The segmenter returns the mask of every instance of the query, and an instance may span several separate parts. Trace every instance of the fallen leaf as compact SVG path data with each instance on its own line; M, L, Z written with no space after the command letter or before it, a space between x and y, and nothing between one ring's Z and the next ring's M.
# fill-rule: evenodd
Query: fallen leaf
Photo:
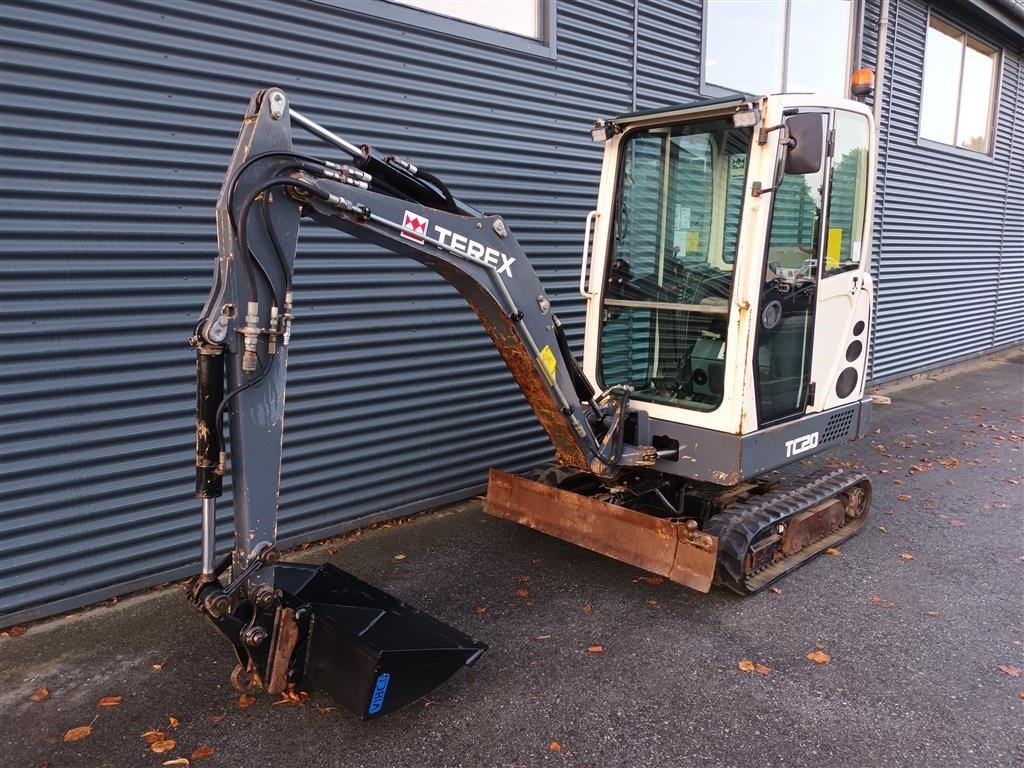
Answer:
M142 737L149 745L166 739L166 734L161 731L151 730L142 734Z
M895 607L893 603L885 601L882 597L876 594L868 594L867 599L871 603L880 605L886 608L890 608Z
M907 561L915 559L913 554L904 552L899 554L899 557L903 560Z
M25 635L28 631L26 627L22 626L16 626L8 629L3 633L7 636L14 638L19 637Z
M252 695L243 693L240 696L237 702L237 706L242 709L247 708L251 706L256 702L256 698Z
M522 575L517 578L518 583L527 583L531 581L531 577L527 575Z
M211 715L208 719L211 723L216 724L220 722L225 718L226 714L219 715Z
M549 751L561 751L561 745L556 741L551 741L548 747Z
M480 615L484 614L487 610L487 606L479 606L474 608L474 612L479 615Z
M783 590L780 587L774 586L770 588L770 592L774 594L782 594Z
M593 611L593 607L590 603L586 604L582 607L582 611L589 613ZM1021 560L1024 560L1024 556L1022 556Z
M1022 669L1018 667L1014 666L1004 665L999 666L999 670L1009 676L1016 678L1020 677L1022 673Z
M169 760L162 763L163 766L188 766L190 763L187 758L182 757Z
M337 707L317 707L316 711L318 715L322 715L327 714L331 712L336 711ZM429 704L429 702L426 703Z
M832 556L836 556L840 554L840 549L830 547L825 550L826 554Z
M212 747L205 745L201 745L194 750L191 756L191 760L199 760L204 759L213 755L215 751Z
M152 668L157 671L160 671L164 665L166 661L167 660L164 660L159 663L154 664L153 663Z
M818 664L825 664L829 663L831 659L829 655L823 651L817 650L806 654L806 658Z
M772 670L769 666L759 663L754 663L754 670L759 673L763 674L767 674Z
M654 586L662 584L664 580L662 576L644 576L638 578L637 581L642 581Z
M42 687L36 690L30 697L31 701L36 702L40 701L46 698L49 694L48 688Z
M80 726L69 730L64 734L63 739L66 742L73 742L88 737L92 732L92 726Z
M173 716L168 716L169 723L171 728L177 728L180 723L179 719Z
M281 694L282 698L272 704L276 705L283 704L301 705L309 696L308 692L300 691L296 691L290 687L289 689L282 692Z
M97 703L99 707L115 707L120 705L124 698L120 696L110 696L99 699L101 700Z
M527 589L521 588L515 591L515 594L517 597L524 598L528 597L530 593Z
M801 465L809 466L813 465L813 461L806 459L800 461Z
M908 494L900 494L896 496L896 498L901 501L906 502L910 501L912 497Z
M406 555L401 553L399 553L394 556L394 560L397 561L401 561L406 559Z
M966 524L964 521L956 519L952 519L954 520L951 520L951 525L956 527L965 526Z
M940 616L939 612L935 611L928 611L927 610L926 615L930 617L938 617Z
M754 670L754 664L751 660L744 659L738 662L738 668L742 671L749 672Z
M878 530L883 533L888 533L887 529L883 526L878 526Z
M594 644L587 647L587 653L603 653L605 649L603 645L599 644Z
M949 459L939 459L938 463L948 468L955 468L959 466L959 460L954 458Z
M647 605L656 606L657 604L657 600L652 598L650 598L646 600Z
M153 753L160 754L171 750L175 748L176 744L175 740L163 740L152 743L149 748Z
M544 640L551 639L552 635L548 634L543 635L534 636L536 637L533 639L540 640Z

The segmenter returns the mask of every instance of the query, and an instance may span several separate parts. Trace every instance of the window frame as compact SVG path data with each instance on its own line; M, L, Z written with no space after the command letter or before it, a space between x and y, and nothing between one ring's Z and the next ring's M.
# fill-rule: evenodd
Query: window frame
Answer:
M491 27L387 0L311 0L317 3L372 17L475 42L549 59L557 58L557 0L537 0L539 7L540 38L531 38Z
M611 222L608 228L608 238L606 244L604 274L611 275L611 266L615 260L615 232L618 215L621 209L621 198L625 172L625 144L636 134L647 130L651 127L640 124L628 127L621 136L617 162ZM598 353L595 368L597 380L601 387L611 386L605 378L603 357L600 351L604 334L605 318L604 311L608 297L608 283L606 279L595 297L601 309L597 335L598 343ZM730 290L725 313L704 308L708 315L725 315L727 328L731 325L733 314L732 307L736 292L736 261L725 262L723 253L723 262L730 264ZM719 412L725 400L723 389L723 398L710 409L702 409L678 403L672 405L656 400L645 399L642 395L636 396L636 400L649 404L683 409L691 413L708 414ZM728 118L725 114L712 113L671 125L699 123ZM744 169L743 194L745 200L750 180L750 162ZM736 224L736 244L740 239L743 221L741 202L741 214ZM723 338L726 359L730 353L728 333ZM751 141L747 151L748 160L753 148L755 137L752 129ZM656 309L655 302L651 302L651 309Z
M1005 57L1003 48L980 36L967 31L964 25L956 22L929 7L924 30L925 39L923 47L918 105L917 126L917 143L920 147L953 153L962 157L994 161L1003 70ZM995 65L993 69L993 82L990 89L989 135L989 147L985 150L975 150L956 144L948 144L939 140L926 138L921 135L921 120L924 102L924 82L927 45L927 34L934 19L963 35L960 70L957 97L957 107L954 117L954 142L958 126L963 87L963 64L969 39L992 51L995 58Z
M702 0L700 65L699 80L699 92L703 95L714 97L728 96L747 92L740 89L714 84L707 80L706 65L709 25L705 22L708 18L708 7L711 0ZM850 0L850 21L847 39L846 59L847 89L837 96L849 98L848 87L858 57L855 53L855 47L860 48L861 31L859 27L865 0ZM783 39L783 73L780 93L786 93L786 86L789 75L787 64L791 39L790 29L792 0L785 0L785 25L782 31Z

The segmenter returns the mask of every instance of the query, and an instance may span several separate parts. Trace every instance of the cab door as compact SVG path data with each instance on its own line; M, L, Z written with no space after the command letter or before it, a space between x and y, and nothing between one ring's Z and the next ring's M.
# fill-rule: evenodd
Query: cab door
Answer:
M823 253L822 233L827 193L827 140L831 116L827 110L801 108L787 112L783 122L797 114L818 119L816 143L820 150L816 171L806 173L786 173L777 188L773 191L755 333L754 378L758 423L762 427L802 416L812 399L812 362L815 356L815 332L820 260Z
M868 341L872 294L871 278L868 269L870 244L866 242L868 207L868 182L870 174L870 126L866 114L836 109L831 117L825 185L825 219L821 232L820 262L818 266L817 313L814 330L811 379L814 386L814 397L808 404L808 411L816 412L857 400L863 391L868 353Z

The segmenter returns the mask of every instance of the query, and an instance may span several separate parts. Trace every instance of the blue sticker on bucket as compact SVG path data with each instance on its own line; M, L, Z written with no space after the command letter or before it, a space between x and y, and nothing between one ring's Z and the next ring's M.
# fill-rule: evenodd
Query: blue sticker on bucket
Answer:
M373 715L381 711L390 679L389 673L382 673L377 679L367 714Z

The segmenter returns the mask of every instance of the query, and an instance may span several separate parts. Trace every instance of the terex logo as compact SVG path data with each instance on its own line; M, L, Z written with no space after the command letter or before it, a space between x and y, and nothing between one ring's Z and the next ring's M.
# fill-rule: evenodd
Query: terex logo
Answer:
M390 679L390 674L385 672L380 675L377 679L368 710L368 714L375 714L381 711Z
M422 235L426 235L428 230L429 220L406 210L404 216L402 237L421 244L424 242ZM417 233L421 235L417 237Z
M503 273L511 278L512 274L510 268L516 259L492 248L435 224L434 230L437 234L437 240L443 245L465 254L470 258L484 264L497 267L496 272L499 274ZM498 266L500 258L502 264Z
M785 442L786 448L786 454L787 458L803 453L816 447L819 441L819 433L815 432L810 434L790 440Z

